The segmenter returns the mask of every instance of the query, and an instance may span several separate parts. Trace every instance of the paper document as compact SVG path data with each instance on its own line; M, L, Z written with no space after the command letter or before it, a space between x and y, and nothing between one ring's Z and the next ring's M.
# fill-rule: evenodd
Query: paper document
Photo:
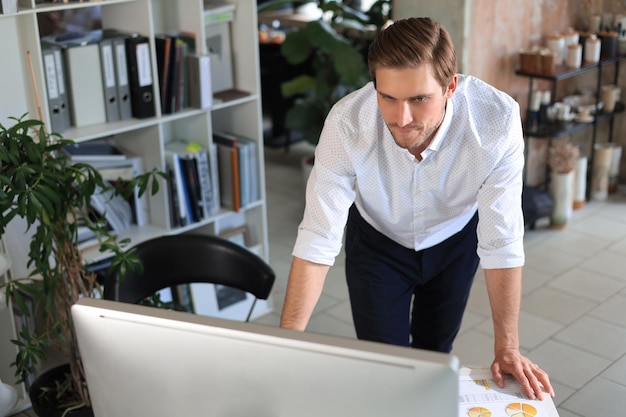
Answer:
M512 377L508 375L505 378L505 388L499 388L493 380L490 369L486 368L477 368L463 367L459 372L459 417L558 417L558 413L552 399L549 394L545 393L542 400L530 400L524 393L519 383Z

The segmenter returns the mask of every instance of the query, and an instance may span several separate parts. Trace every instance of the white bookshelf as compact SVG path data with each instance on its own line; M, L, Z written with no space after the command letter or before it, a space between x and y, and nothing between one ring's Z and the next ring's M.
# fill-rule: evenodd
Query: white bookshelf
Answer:
M215 103L210 110L186 109L176 113L164 115L159 107L160 102L154 34L178 30L195 33L197 53L207 54L206 31L203 18L204 0L108 0L85 2L35 4L35 0L20 0L18 14L0 15L0 36L3 40L3 64L0 68L0 121L5 127L13 124L9 117L17 117L27 113L32 118L41 118L46 124L50 124L38 20L38 14L82 7L101 7L102 27L137 33L150 38L150 46L156 116L148 119L135 119L67 129L62 136L81 142L112 136L117 146L126 151L142 156L144 167L148 169L155 167L165 170L164 148L168 142L178 139L192 140L209 148L214 130L228 131L258 140L258 172L261 198L236 213L223 208L214 216L184 227L173 227L170 221L168 188L164 181L158 194L149 198L150 216L149 226L133 227L123 233L134 244L164 234L193 233L217 234L226 229L247 224L252 242L253 250L269 262L264 167L256 2L252 0L229 0L235 7L234 20L229 23L234 87L250 94L245 97L226 102ZM25 258L29 239L18 223L8 230L3 238L13 262L11 276L18 277L26 273ZM13 348L5 342L16 335L10 311L0 312L0 352L3 360L0 364L0 376L4 382L10 382L13 372L5 358L14 358ZM258 302L253 318L271 311L271 302ZM84 253L87 261L97 261L103 256L93 249ZM22 401L25 394L24 390L18 386Z

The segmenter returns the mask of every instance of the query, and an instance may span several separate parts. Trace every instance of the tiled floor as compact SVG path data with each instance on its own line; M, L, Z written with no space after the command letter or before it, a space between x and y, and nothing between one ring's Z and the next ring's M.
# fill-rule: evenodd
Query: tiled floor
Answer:
M545 222L538 225L536 230L527 231L525 243L527 262L524 272L524 284L520 330L522 350L549 372L557 394L555 400L561 417L621 417L626 415L626 189L622 189L605 203L591 202L575 212L571 223L566 230L556 231L547 228ZM299 160L312 149L303 143L292 146L288 153L281 149L266 149L266 173L271 263L277 275L273 296L275 312L258 320L269 325L278 324L291 258L291 250L304 205L303 179ZM461 331L456 341L454 351L463 364L487 364L491 363L493 342L489 306L482 274L478 272ZM307 331L350 337L355 337L351 320L347 289L344 280L343 261L341 255L328 276L324 291ZM35 417L31 410L18 416Z
M525 241L527 261L524 271L522 311L520 321L520 335L523 352L549 372L557 394L555 400L561 417L626 417L626 187L605 202L589 202L581 209L575 211L571 224L564 231L549 230L545 220L535 230L527 231ZM291 257L290 253L304 205L303 183L299 159L311 149L303 144L297 144L287 153L281 149L266 149L266 173L271 263L278 276L273 297L275 313L260 320L269 324L278 323ZM493 340L489 306L482 271L478 271L461 331L457 338L453 352L460 358L462 364L489 364L492 359ZM354 337L341 255L327 278L324 291L307 331Z

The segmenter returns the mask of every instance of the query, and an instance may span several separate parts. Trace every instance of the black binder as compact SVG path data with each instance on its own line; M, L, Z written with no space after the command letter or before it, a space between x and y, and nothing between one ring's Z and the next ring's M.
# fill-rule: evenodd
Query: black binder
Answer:
M139 35L138 36L130 37L125 40L131 100L132 115L136 118L147 118L155 116L155 103L153 91L153 80L149 41L147 37Z

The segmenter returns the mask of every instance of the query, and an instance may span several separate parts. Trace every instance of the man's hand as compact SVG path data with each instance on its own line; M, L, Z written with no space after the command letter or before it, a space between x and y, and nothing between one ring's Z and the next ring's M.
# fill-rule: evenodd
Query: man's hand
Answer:
M543 400L543 391L548 393L554 398L554 391L550 383L548 374L535 364L525 357L516 349L504 349L496 353L496 356L491 366L491 370L494 381L499 387L504 388L504 374L509 374L516 378L519 382L526 395L531 399Z

